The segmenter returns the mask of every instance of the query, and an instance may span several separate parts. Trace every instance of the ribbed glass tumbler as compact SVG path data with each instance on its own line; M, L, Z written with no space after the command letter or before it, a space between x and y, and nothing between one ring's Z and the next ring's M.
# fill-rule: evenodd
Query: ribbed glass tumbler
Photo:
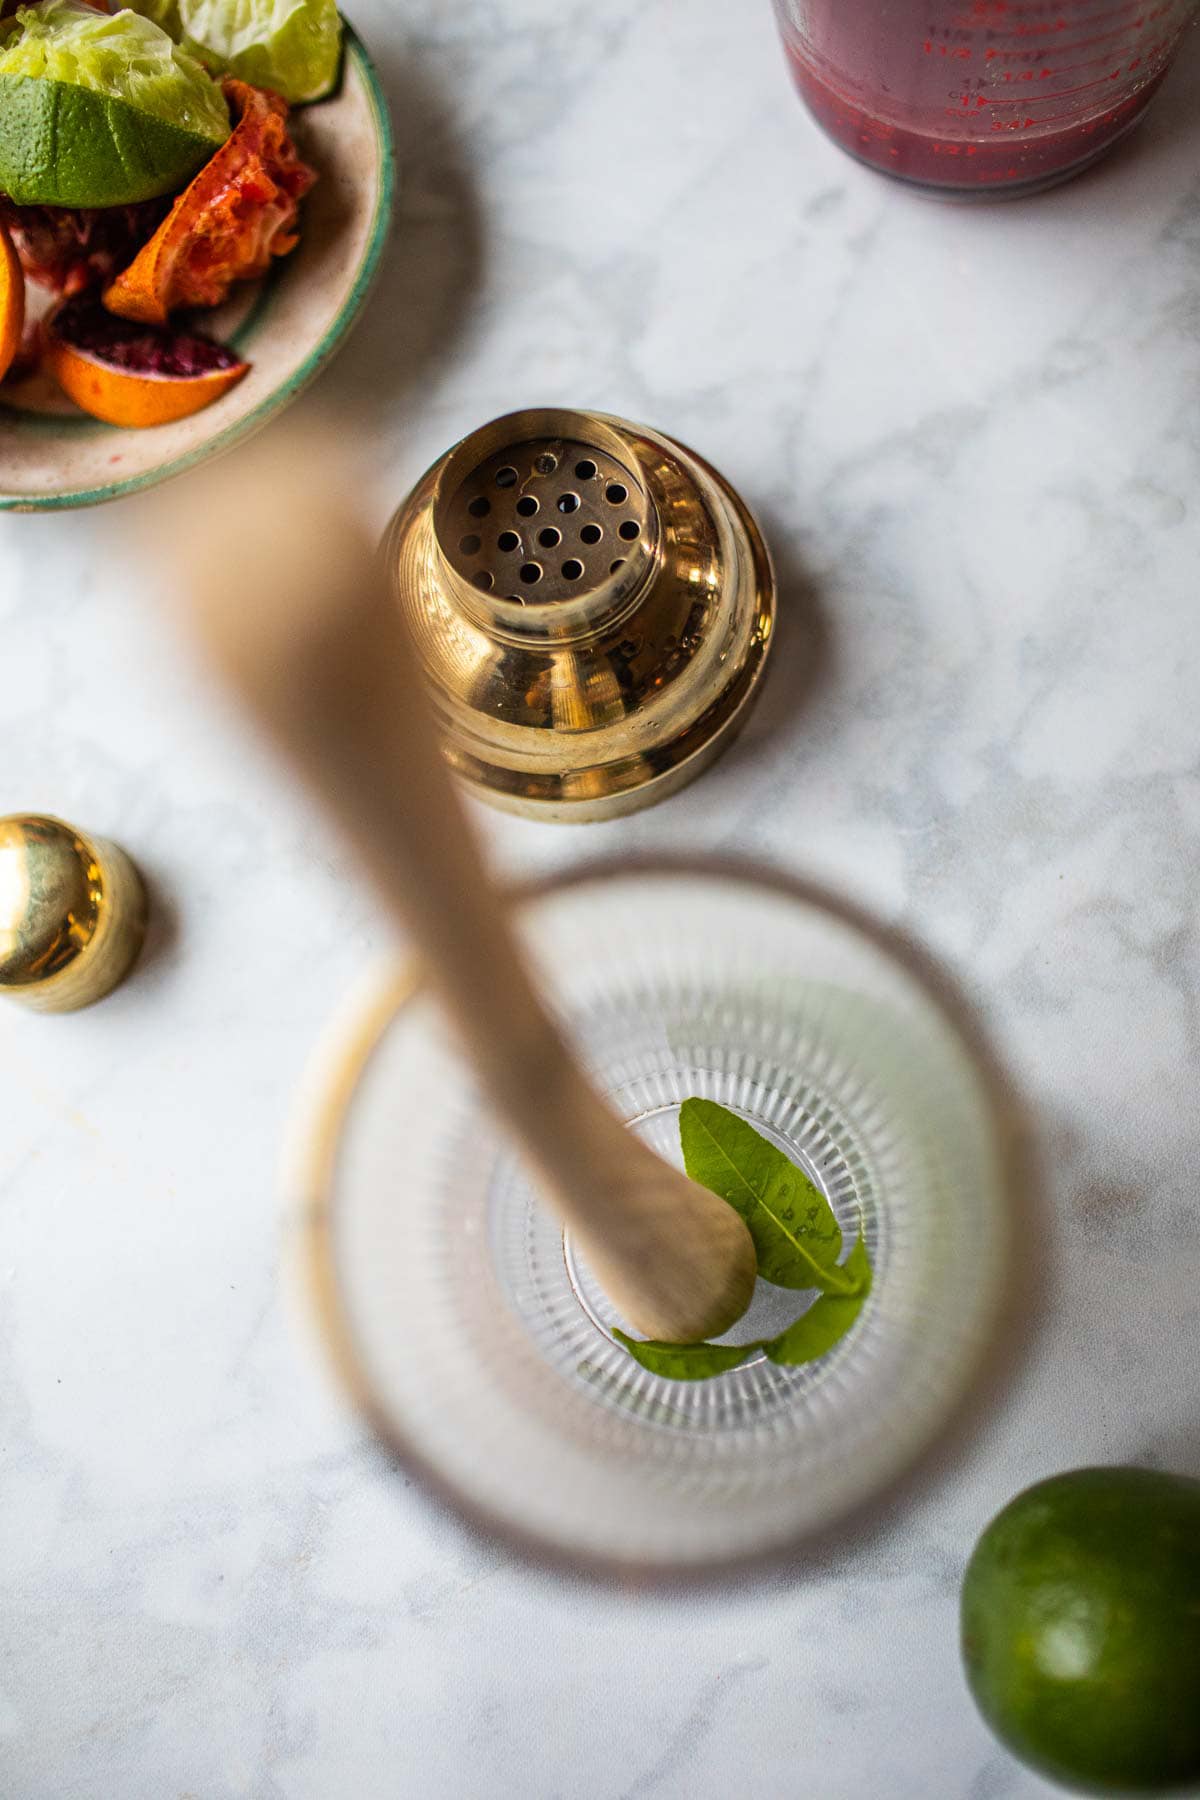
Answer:
M679 1163L678 1108L695 1094L741 1113L806 1169L833 1205L847 1243L862 1229L876 1270L872 1295L852 1332L821 1362L783 1369L760 1354L732 1372L698 1384L667 1381L643 1370L608 1334L618 1317L534 1192L415 979L374 1000L340 1031L318 1105L306 1117L307 1222L326 1322L360 1398L399 1455L478 1523L560 1561L684 1573L782 1550L876 1494L927 1447L972 1380L990 1337L1005 1263L1004 1189L986 1086L954 1025L915 974L857 925L791 886L720 868L610 865L542 886L521 899L518 924L546 993L608 1101L663 1155ZM749 1341L783 1328L815 1297L760 1286L752 1309L725 1341Z

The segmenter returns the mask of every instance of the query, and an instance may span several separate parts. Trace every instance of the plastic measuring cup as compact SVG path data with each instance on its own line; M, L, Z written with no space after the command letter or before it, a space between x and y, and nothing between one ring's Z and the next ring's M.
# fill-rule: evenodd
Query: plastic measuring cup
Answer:
M1158 89L1200 0L775 0L797 87L816 120L840 146L865 163L927 189L966 197L1027 192L1065 179L1103 154L1136 124Z

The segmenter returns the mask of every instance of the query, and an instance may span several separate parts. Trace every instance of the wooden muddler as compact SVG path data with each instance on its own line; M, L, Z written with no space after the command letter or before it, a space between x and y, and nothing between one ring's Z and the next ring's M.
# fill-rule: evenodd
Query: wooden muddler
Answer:
M615 1305L636 1329L652 1338L681 1343L721 1334L746 1310L755 1283L755 1249L745 1225L727 1204L662 1161L626 1129L592 1089L533 986L501 896L492 887L473 829L441 755L417 657L361 519L329 482L330 446L310 443L269 481L217 472L204 501L172 522L176 559L181 548L191 614L210 658L351 847L383 904L418 946L426 974L493 1106L527 1160L543 1198L553 1205Z

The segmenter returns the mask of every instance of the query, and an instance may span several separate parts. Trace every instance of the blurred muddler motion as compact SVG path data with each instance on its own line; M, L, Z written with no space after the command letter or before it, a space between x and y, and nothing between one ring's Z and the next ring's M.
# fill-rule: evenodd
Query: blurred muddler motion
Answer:
M543 1197L556 1209L614 1302L637 1331L680 1344L723 1333L743 1314L754 1291L754 1245L744 1223L726 1203L659 1159L625 1128L589 1085L535 989L442 754L415 652L352 493L350 471L331 436L292 433L217 466L167 494L156 528L169 534L190 623L210 662L353 851L382 904L418 947L427 976L496 1112L521 1148Z

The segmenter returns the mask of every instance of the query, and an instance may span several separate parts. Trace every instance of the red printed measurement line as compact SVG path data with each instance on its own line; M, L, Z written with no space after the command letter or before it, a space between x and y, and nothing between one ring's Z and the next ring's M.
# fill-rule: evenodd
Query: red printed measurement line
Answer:
M1079 28L1086 28L1135 13L1145 5L1146 0L1124 0L1124 4L1084 18L1067 18L1068 7L1045 8L1039 17L1031 17L1027 23L989 19L982 15L962 14L949 18L947 28L969 30L976 33L982 31L999 36L1021 37Z
M1110 86L1112 81L1129 72L1124 69L1118 69L1111 76L1066 90L1058 90L1041 94L1023 94L1010 100L995 100L990 103L994 110L1009 106L1021 108L1031 104L1055 103L1063 99Z
M1015 5L1003 9L1016 16L1035 18L1050 15L1060 19L1065 12L1079 8L1080 0L1063 0L1058 4ZM1145 0L1121 0L1120 4L1094 16L1095 19L1117 16L1130 11L1135 11Z
M1169 4L1142 8L1132 27L1124 27L1067 44L1054 45L1053 52L1056 56L1069 54L1117 39L1129 40L1132 30L1139 30L1146 24L1170 17L1173 7ZM1007 53L989 49L985 53L985 58Z
M1089 50L1097 43L1111 43L1114 38L1128 49L1136 49L1141 57L1143 41L1132 37L1128 31L1111 31L1103 38L1088 38L1087 43L1065 43L1062 53L1069 57L1072 50ZM1053 50L1046 47L1042 51L1042 59L1048 51L1054 58L1054 75L1065 76L1077 68L1095 68L1097 63L1105 63L1115 50L1109 50L1108 56L1093 56L1082 63L1060 63ZM983 62L999 61L999 52L988 51ZM1124 53L1115 49L1117 56Z
M1108 76L1068 89L1057 89L1039 94L1025 90L1009 99L1000 98L999 93L989 101L994 110L1009 107L1023 108L1031 104L1057 103L1063 99L1109 87L1124 76L1133 75L1144 64L1152 63L1152 57L1148 54L1134 59L1133 63L1113 69Z
M1048 52L1055 58L1052 73L1066 72L1108 61L1108 56L1089 59L1073 64L1064 64L1059 59L1062 50L1056 46L1034 45L1017 50L986 49L983 54L984 63L1003 62L1044 62ZM1064 47L1068 52L1072 47Z
M1085 60L1071 64L1057 64L1051 72L1055 75L1075 73L1096 66L1108 66L1110 59L1105 56ZM1161 37L1148 46L1144 46L1139 49L1139 59L1145 61L1167 48L1170 41L1167 37Z
M1138 56L1144 59L1169 43L1169 37L1160 37L1147 46L1145 40L1135 40L1126 32L1116 32L1109 36L1122 40L1131 52L1136 48ZM1055 75L1076 72L1082 69L1108 63L1113 52L1109 55L1085 60L1077 63L1062 64L1055 60L1051 72ZM1089 45L1082 44L1063 47L1067 52L1088 47ZM1105 40L1097 38L1090 43L1098 43ZM992 60L991 52L985 60Z
M964 96L960 105L946 108L944 117L955 121L978 120L983 113L991 115L1001 110L1022 109L1040 99L1051 102L1061 101L1066 95L1057 92L1041 96L1021 94L1010 99L994 100L988 95L974 94ZM840 83L823 73L813 71L815 79L820 81L828 96L860 115L864 127L881 136L887 136L898 130L912 129L899 123L878 118L870 109L870 102L863 96L852 93ZM1046 121L1027 118L1024 122L1031 126ZM1094 85L1105 86L1105 81Z
M1030 23L1004 26L999 23L992 25L980 16L961 15L948 21L950 27L977 31L984 29L1016 37L1044 34L1070 29L1088 28L1139 11L1145 4L1145 0L1125 0L1124 4L1084 19L1066 19L1063 7L1055 8L1051 18L1044 16L1052 10L1047 7L1040 18L1031 18Z
M1026 118L1023 122L1025 126L1033 126L1044 127L1061 121L1065 121L1076 127L1082 132L1095 130L1099 124L1118 115L1120 102L1107 113L1099 115L1090 120L1081 120L1076 112L1071 112L1064 114L1042 115L1039 119Z
M1007 15L1018 18L1027 17L1043 17L1049 14L1060 15L1066 6L1081 4L1081 0L975 0L975 11L980 14Z
M946 108L945 118L961 121L978 117L982 112L995 113L1014 109L1020 111L1032 104L1058 103L1067 98L1108 86L1123 74L1133 73L1140 64L1150 60L1154 50L1164 48L1165 38L1141 54L1129 68L1119 68L1107 77L1070 89L1037 94L1024 91L1002 99L999 93L964 95L961 105ZM858 113L881 134L911 128L879 119L871 113L869 99L847 89L832 71L814 65L805 65L814 79L820 82L829 96ZM1024 124L1041 126L1059 118L1076 118L1072 113L1025 119ZM1060 70L1044 71L1056 77Z
M1071 54L1106 42L1121 41L1127 43L1132 41L1131 29L1127 27L1055 48L1054 54ZM1138 20L1132 30L1138 30L1145 23L1161 16L1161 12L1146 15Z
M1090 28L1146 10L1145 0L1131 0L1131 3L1110 11L1093 15L1088 18L1066 19L1060 12L1052 22L1017 27L1011 34L1014 39L1026 37L1051 35L1064 32Z
M989 46L982 49L982 56L985 63L1016 61L1043 58L1048 53L1054 57L1055 63L1054 73L1065 73L1107 61L1107 57L1099 57L1072 64L1063 64L1058 60L1062 55L1116 38L1123 38L1132 44L1133 40L1132 31L1122 30L1067 45L1028 45L1020 48L1006 49ZM974 54L968 47L949 47L934 44L933 40L925 39L923 49L930 55L935 48L948 56L958 56L961 60ZM1146 8L1137 21L1135 29L1140 30L1144 24L1152 23L1170 14L1169 6L1152 10Z
M1031 35L1030 47L1054 55L1068 54L1100 44L1122 39L1127 40L1146 23L1155 21L1163 16L1165 8L1153 11L1145 10L1135 19L1117 28L1066 44L1054 41L1049 33L1039 34L1038 44L1033 44ZM985 56L1018 53L1012 51L1004 52L987 49Z

